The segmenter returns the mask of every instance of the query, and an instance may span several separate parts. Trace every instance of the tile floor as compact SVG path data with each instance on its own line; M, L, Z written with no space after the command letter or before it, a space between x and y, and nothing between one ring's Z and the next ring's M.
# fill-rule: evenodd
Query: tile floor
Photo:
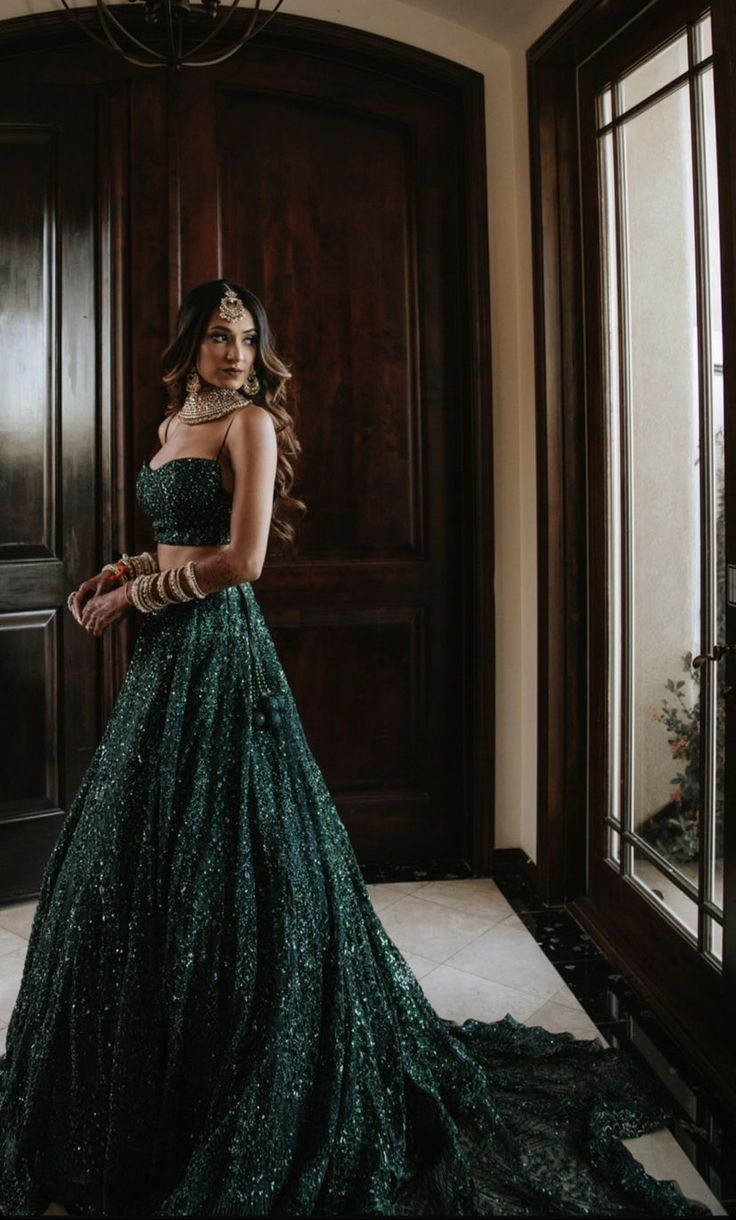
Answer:
M386 930L403 953L439 1015L460 1021L471 1018L494 1022L510 1012L517 1020L556 1032L568 1031L579 1038L612 1037L615 1028L602 1021L600 1032L563 977L566 958L573 956L576 989L589 967L597 966L595 950L582 933L571 946L569 926L553 912L541 914L541 919L521 908L518 914L512 905L514 886L504 885L505 894L489 877L451 880L417 880L369 884L369 893ZM626 1143L654 1176L676 1180L688 1197L704 1201L716 1215L727 1214L671 1133L665 1129ZM18 989L35 902L24 902L0 907L0 1050Z

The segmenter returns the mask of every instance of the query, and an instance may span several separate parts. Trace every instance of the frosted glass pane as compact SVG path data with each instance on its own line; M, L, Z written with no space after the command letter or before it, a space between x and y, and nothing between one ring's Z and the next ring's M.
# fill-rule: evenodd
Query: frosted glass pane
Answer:
M596 101L597 120L597 124L600 128L611 122L612 118L612 91L609 86L599 94Z
M695 59L696 63L711 56L713 52L712 41L711 18L709 13L700 21L694 26L695 40Z
M608 858L617 864L620 862L621 848L621 841L620 834L610 826L608 832Z
M706 918L706 928L709 941L707 948L710 954L716 961L721 962L723 954L723 930L721 926L713 920Z
M688 70L687 36L684 34L650 57L622 78L620 84L620 111L626 111L641 102Z

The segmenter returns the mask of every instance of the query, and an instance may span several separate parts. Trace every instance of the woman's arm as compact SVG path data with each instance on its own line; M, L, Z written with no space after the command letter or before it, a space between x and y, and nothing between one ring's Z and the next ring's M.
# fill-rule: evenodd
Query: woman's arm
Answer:
M226 443L234 474L233 500L231 514L231 542L220 551L195 562L195 574L202 591L207 594L232 585L259 579L267 550L274 499L274 487L277 465L277 439L272 417L264 407L253 404L239 412L230 429Z
M228 434L228 450L234 475L229 544L181 566L163 569L159 574L142 575L125 586L125 594L131 605L146 613L156 610L169 603L202 598L219 590L259 578L265 559L272 517L278 450L275 428L270 413L261 406L252 405L235 416Z
M93 597L100 597L108 593L116 591L120 588L119 578L108 567L83 582L69 596L67 603L72 615L80 625L84 625L82 617L85 606ZM167 420L165 418L158 427L158 435L159 445L163 447ZM158 564L155 554L143 552L156 568ZM142 570L151 570L151 565L146 563ZM122 606L123 611L128 608L127 600ZM142 556L137 556L133 559L142 558Z
M234 474L233 502L231 512L231 541L225 547L192 563L196 584L202 596L230 586L259 579L265 559L272 515L278 451L275 428L270 414L265 408L252 404L234 419L228 435L227 445ZM92 634L99 635L133 603L140 609L157 609L157 598L139 598L135 591L139 583L155 579L155 575L138 577L133 581L89 600L77 619ZM196 589L185 575L182 587L193 596ZM175 570L182 574L183 567Z

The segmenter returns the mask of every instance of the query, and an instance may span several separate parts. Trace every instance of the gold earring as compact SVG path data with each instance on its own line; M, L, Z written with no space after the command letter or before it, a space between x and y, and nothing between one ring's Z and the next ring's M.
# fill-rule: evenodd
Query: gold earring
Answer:
M244 383L244 389L245 393L248 398L253 398L260 392L261 386L260 380L253 369Z
M200 379L195 366L192 366L186 378L186 394L183 406L189 405L190 408L195 408L197 397L201 387Z

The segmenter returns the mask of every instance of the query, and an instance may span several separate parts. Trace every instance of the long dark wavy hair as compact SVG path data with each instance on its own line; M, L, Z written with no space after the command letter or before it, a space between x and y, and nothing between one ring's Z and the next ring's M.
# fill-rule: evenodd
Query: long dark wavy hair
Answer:
M261 385L258 395L252 400L265 408L273 418L277 439L278 451L271 533L285 546L294 542L295 528L288 518L295 513L304 514L307 510L306 504L290 494L294 481L294 462L302 448L294 429L294 420L286 409L287 385L292 373L274 349L272 333L263 304L255 294L232 279L219 279L200 284L190 290L183 298L177 315L175 336L162 355L163 380L168 392L167 416L176 413L184 403L187 376L194 364L211 315L219 306L227 287L232 288L254 318L257 334L257 346L254 367Z

